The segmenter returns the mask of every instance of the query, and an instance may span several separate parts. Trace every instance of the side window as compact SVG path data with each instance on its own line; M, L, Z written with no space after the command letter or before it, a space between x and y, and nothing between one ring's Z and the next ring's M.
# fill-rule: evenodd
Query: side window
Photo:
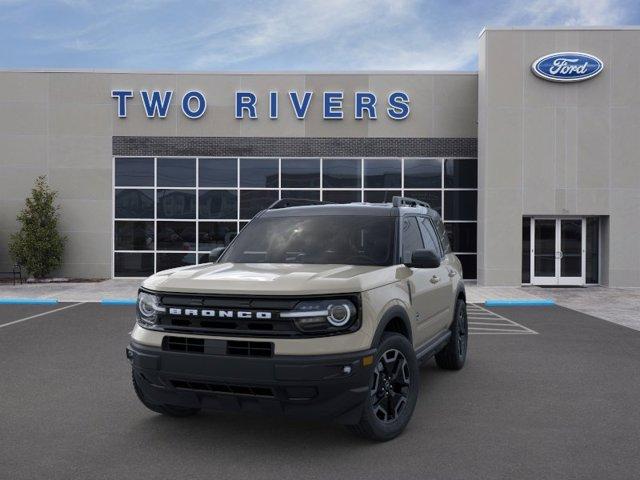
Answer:
M420 217L419 222L423 237L424 238L425 248L433 251L441 257L443 256L443 253L432 225L429 219L425 217Z
M405 217L402 221L402 259L403 263L410 263L413 251L424 248L422 239L416 217Z
M451 253L451 248L449 238L445 228L445 226L441 218L438 217L433 220L433 222L436 228L437 233L443 248L445 254Z

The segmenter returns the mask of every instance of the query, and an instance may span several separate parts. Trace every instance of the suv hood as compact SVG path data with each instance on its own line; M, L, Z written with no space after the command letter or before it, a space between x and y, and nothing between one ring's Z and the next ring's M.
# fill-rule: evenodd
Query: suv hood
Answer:
M303 295L360 292L391 283L396 281L398 266L380 267L376 266L294 264L272 264L258 263L250 264L222 263L183 267L157 273L144 281L142 287L155 291L189 293L216 293L274 295Z

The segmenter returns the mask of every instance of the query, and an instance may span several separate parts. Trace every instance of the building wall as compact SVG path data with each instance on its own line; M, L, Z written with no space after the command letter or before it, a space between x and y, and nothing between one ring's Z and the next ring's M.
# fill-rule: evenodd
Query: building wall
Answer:
M586 29L566 30L488 29L481 34L479 52L479 125L478 129L479 167L479 236L478 281L487 285L517 285L521 283L521 228L523 215L599 215L605 217L601 280L612 286L640 286L640 186L640 31L631 29ZM572 84L561 84L545 81L533 75L530 68L533 61L543 55L561 51L577 51L597 55L604 63L604 69L596 78Z
M111 276L112 218L112 137L260 137L453 138L475 138L477 133L477 74L420 73L386 74L149 74L70 72L0 72L0 213L0 270L7 270L11 263L7 250L8 235L17 229L15 218L38 175L46 174L51 185L58 191L61 208L61 231L69 237L63 267L55 274L68 277L98 278ZM352 114L354 93L357 89L376 92L381 103L392 90L403 90L411 96L411 114L405 121L394 121L379 112L377 120L355 120ZM149 119L145 116L138 93L140 89L175 90L168 117ZM179 110L180 95L189 89L199 89L207 96L207 113L198 120L187 119ZM340 90L344 92L345 119L338 121L323 121L321 111L321 91ZM235 90L250 90L257 94L260 119L234 119L234 94ZM291 90L311 90L315 92L306 121L296 119L288 105L286 93ZM110 95L111 89L131 88L136 94L128 103L127 119L117 118L116 101ZM265 106L269 90L280 91L280 118L269 120Z

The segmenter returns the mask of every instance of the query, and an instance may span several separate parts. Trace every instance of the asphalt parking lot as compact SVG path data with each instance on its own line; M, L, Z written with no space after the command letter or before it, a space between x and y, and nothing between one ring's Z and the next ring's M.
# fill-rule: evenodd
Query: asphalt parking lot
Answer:
M188 419L165 418L146 410L134 396L124 350L133 321L133 308L84 303L43 306L0 306L0 479L187 478L334 479L387 478L508 479L637 478L640 470L640 332L560 307L472 309L468 365L457 373L439 371L432 361L422 367L422 392L412 421L403 435L390 443L376 444L356 438L339 426L238 414L205 413Z

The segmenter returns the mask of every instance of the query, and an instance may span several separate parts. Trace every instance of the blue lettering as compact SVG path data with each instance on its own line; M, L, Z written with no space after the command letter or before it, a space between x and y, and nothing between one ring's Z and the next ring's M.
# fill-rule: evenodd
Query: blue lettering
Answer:
M409 103L409 95L403 92L397 91L389 94L388 101L389 107L387 110L389 117L395 120L402 120L408 117L410 112Z
M256 105L257 99L255 94L251 92L236 91L235 108L235 118L240 119L244 118L244 112L247 111L250 119L257 119Z
M150 99L148 91L141 89L140 94L147 118L154 118L156 115L160 118L165 118L167 115L173 92L170 90L164 92L164 97L161 97L161 93L157 90L153 90Z
M368 92L355 92L355 118L359 120L364 118L364 110L366 110L367 114L370 119L377 119L376 108L377 97L374 93Z
M188 118L195 119L202 117L206 110L206 100L204 96L201 92L194 90L186 92L182 99L182 111ZM195 110L191 108L190 101L195 98L197 104L197 108Z
M323 99L324 97L323 108L323 119L342 119L343 117L342 105L343 101L343 92L324 92Z
M269 116L270 119L277 119L278 117L278 92L276 91L271 91L269 94L270 101L269 103L269 107L270 111Z
M134 97L133 91L129 90L113 90L111 93L112 98L118 98L118 117L122 118L126 118L127 114L126 111L127 103L127 99Z
M297 91L290 91L289 94L292 105L297 119L304 119L308 110L313 93L305 90L303 98L301 103Z

